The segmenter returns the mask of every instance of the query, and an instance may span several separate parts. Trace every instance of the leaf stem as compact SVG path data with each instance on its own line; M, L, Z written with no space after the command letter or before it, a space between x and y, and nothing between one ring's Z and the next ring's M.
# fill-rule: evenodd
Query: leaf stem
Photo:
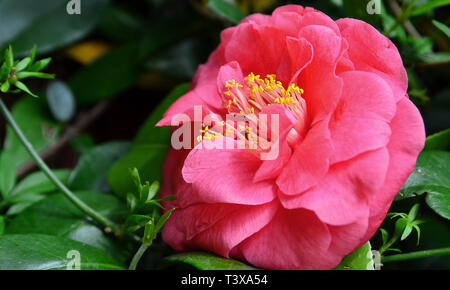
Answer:
M135 270L141 258L145 252L148 248L150 246L143 244L141 244L141 245L136 253L133 258L130 264L129 269L130 270Z
M400 261L415 259L425 258L434 256L443 255L450 255L450 248L442 248L440 249L428 250L412 252L411 253L399 254L389 256L385 256L381 257L381 263L384 263Z
M21 142L26 149L39 167L44 173L62 192L69 200L83 212L90 217L105 227L105 230L110 230L115 232L119 230L119 227L111 221L90 207L85 203L81 200L64 185L55 175L51 170L40 157L36 151L21 130L10 113L4 102L0 99L0 110L2 114L5 118Z

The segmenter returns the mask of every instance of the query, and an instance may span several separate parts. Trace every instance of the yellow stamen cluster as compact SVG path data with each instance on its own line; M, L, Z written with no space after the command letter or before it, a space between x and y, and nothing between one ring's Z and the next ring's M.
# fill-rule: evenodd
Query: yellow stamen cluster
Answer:
M303 118L306 110L306 104L302 96L303 90L292 82L286 89L281 82L277 78L275 74L268 74L264 79L260 76L250 72L244 79L245 83L242 84L233 79L225 82L224 98L222 105L231 113L243 115L247 121L257 126L258 117L256 115L263 110L263 108L272 104L279 104L291 111L298 119ZM214 130L214 134L210 128L204 126L201 132L203 136L199 136L198 140L214 140L218 136L234 136L241 139L254 140L258 137L256 133L252 131L250 126L239 126L236 128L222 121L217 124L225 128L224 133Z

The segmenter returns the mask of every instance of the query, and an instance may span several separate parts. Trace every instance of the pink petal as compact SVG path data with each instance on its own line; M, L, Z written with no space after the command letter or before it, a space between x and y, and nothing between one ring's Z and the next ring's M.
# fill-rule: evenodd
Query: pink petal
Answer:
M200 149L194 148L186 158L182 172L183 177L187 183L191 183L198 196L203 202L210 203L233 203L254 205L266 203L272 201L275 197L275 186L274 182L264 181L254 183L252 181L257 170L261 164L261 160L247 149L210 149L204 148Z
M285 194L290 195L298 194L312 187L322 180L325 174L327 173L329 165L329 157L332 152L332 148L331 141L329 137L328 124L327 119L314 125L308 132L304 139L294 150L294 152L289 162L285 167L276 181L277 185Z
M408 98L403 98L397 104L397 113L391 123L392 134L391 139L387 146L390 160L385 182L383 187L375 194L371 196L370 204L371 206L371 216L377 215L385 209L386 205L391 203L395 195L400 189L414 168L416 161L418 155L423 148L425 140L425 133L423 121L419 112L413 103Z
M349 45L348 54L356 69L375 73L382 77L392 88L396 101L405 96L408 83L407 75L401 58L395 45L387 38L381 34L372 26L360 20L345 18L336 21L341 31L342 37L346 39Z
M291 210L282 209L280 208L271 222L261 230L244 241L238 246L239 250L234 252L241 253L247 261L256 266L266 269L328 269L333 267L338 264L341 257L331 254L328 250L331 240L331 236L326 225L325 225L311 212L303 209Z
M341 76L344 82L343 95L330 123L330 128L331 138L335 149L332 158L332 163L350 159L361 153L383 147L389 142L391 132L389 124L395 113L396 108L391 89L385 81L376 74L358 71L350 71L342 74Z
M261 26L249 23L242 23L234 30L232 35L225 47L225 58L227 62L236 61L240 64L241 68L245 75L253 72L262 76L275 73L281 58L285 49L285 40L286 34L282 31L272 26ZM266 36L270 34L270 38Z
M282 29L287 32L291 36L296 36L298 32L304 27L311 25L318 25L325 26L331 29L338 35L340 34L338 26L336 24L330 17L323 13L310 7L303 8L302 6L298 5L285 5L275 9L272 15L273 25Z
M320 220L328 224L337 226L350 224L362 219L367 219L369 215L369 206L368 201L369 197L379 190L383 184L388 164L388 154L387 149L383 148L378 150L365 153L347 162L339 163L331 167L327 174L318 185L304 193L293 197L288 195L280 194L280 199L284 207L291 209L296 208L305 208L315 212Z
M264 180L275 178L280 174L284 166L288 161L291 155L292 151L287 142L287 136L289 132L295 125L297 121L290 111L280 105L277 104L265 107L260 113L269 116L276 113L279 117L279 139L273 144L274 150L278 150L278 157L273 160L263 160L254 177L253 182L258 182ZM268 124L268 127L271 128L271 124Z
M313 46L313 60L301 73L298 79L298 85L304 89L304 95L311 118L315 122L324 119L334 110L341 96L342 86L342 80L335 75L336 62L342 53L341 38L331 29L325 26L311 25L303 28L299 34L299 38L304 38Z
M287 86L291 83L296 83L298 77L301 72L305 67L311 63L313 56L313 49L310 43L304 39L299 39L291 37L286 37L286 50L277 69L276 73L277 77L281 82Z
M369 223L368 218L363 218L353 223L348 225L338 226L327 226L330 232L332 237L332 241L330 246L329 251L334 253L343 257L347 255L357 249L369 239L365 239L365 235L368 229Z
M255 206L248 206L232 204L201 204L189 206L188 208L175 210L163 230L163 239L177 250L198 249L202 249L214 252L225 257L228 257L230 250L244 240L261 229L270 222L274 215L278 206L276 202Z

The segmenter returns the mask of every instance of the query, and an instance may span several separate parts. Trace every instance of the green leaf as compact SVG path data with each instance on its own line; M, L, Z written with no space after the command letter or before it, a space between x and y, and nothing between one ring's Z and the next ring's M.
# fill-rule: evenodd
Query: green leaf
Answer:
M52 195L33 205L12 219L6 229L6 234L44 234L69 238L92 246L103 250L111 254L119 261L124 261L130 256L127 248L123 247L115 240L108 236L99 228L90 222L82 212L69 201L66 197L61 194ZM114 196L99 193L80 191L82 192L74 192L80 199L104 216L115 221L123 221L127 213L125 206Z
M19 80L29 78L35 78L50 79L54 79L55 75L53 74L44 73L40 72L33 72L35 71L29 72L27 71L17 72L17 77Z
M72 260L69 252L74 250L79 252L80 256L80 265L82 270L94 270L105 269L114 270L125 269L124 264L120 263L103 251L88 245L62 237L51 236L38 234L29 234L25 235L19 234L17 235L5 235L0 237L0 255L3 259L0 259L0 270L33 270L66 269Z
M52 59L50 58L45 58L36 62L32 65L29 67L29 71L34 72L38 72L46 68L50 63Z
M445 187L440 190L435 192L431 191L427 194L426 198L426 202L430 208L432 208L436 213L445 218L449 220L450 220L450 187Z
M103 192L108 190L106 179L108 171L113 164L128 151L130 147L130 143L126 141L119 141L115 142L111 142L96 146L82 155L77 165L74 169L69 179L69 188L76 190L86 190L99 191Z
M416 8L412 11L411 16L417 16L425 13L436 8L450 4L450 0L429 0L431 1L426 1L421 5Z
M209 0L208 3L208 7L210 8L220 16L234 24L236 24L245 17L245 14L236 6L234 4L224 0Z
M41 99L21 98L14 106L12 110L12 115L23 132L35 149L39 152L46 148L55 140L59 133L61 128L60 124L56 122L49 116L45 103ZM30 159L29 155L11 128L7 128L6 140L4 149L0 154L0 190L5 197L15 184L15 172L18 167Z
M128 193L126 197L127 203L128 208L130 212L134 212L139 203L139 201L136 196L132 193Z
M402 241L408 237L412 231L413 227L411 224L407 224L402 234L401 239Z
M2 91L0 92L6 93L8 92L10 88L10 84L9 80L5 80L5 81L1 86L0 90Z
M443 131L439 132L427 137L426 139L425 146L424 150L449 150L450 148L450 128Z
M25 84L19 81L17 81L13 83L15 87L16 86L19 89L36 98L38 98L38 96L31 92Z
M27 57L25 58L19 62L16 66L16 71L21 71L25 69L31 62L31 58L29 57Z
M39 171L31 174L27 176L17 184L17 185L12 191L10 195L11 197L20 195L24 193L33 191L35 192L44 193L51 192L57 190L57 188L51 180L47 177L43 172ZM57 177L63 184L67 184L67 181L72 170L59 169L61 170L53 170L53 172Z
M388 233L385 229L381 228L380 229L382 235L382 239L383 245L386 244L389 238L389 234Z
M11 206L8 210L7 215L15 215L21 212L33 204L45 198L47 194L57 190L56 186L48 178L44 173L39 171L29 175L20 182L10 193L5 200L5 204ZM59 180L66 184L71 171L69 170L55 170L53 171Z
M333 269L337 270L374 270L374 264L373 255L371 250L371 246L369 242L368 242L362 246L362 247L351 253L345 257L343 259L338 266Z
M1 215L0 216L0 235L1 237L4 233L6 222L5 217Z
M435 20L432 20L432 23L441 31L449 38L450 38L450 28L446 25L445 24Z
M161 103L153 112L139 131L133 142L133 147L123 158L113 165L108 174L108 182L113 192L123 197L129 192L134 192L135 188L133 181L129 174L129 168L137 168L140 174L141 180L148 180L153 181L161 179L161 170L167 148L168 149L170 128L164 127L155 127L155 125L162 117L164 113L172 103L187 91L189 84L182 84L174 89Z
M24 55L29 53L34 44L37 45L39 53L46 53L65 46L82 38L90 32L94 26L102 10L106 7L109 2L108 0L90 0L83 4L81 15L69 15L66 11L67 1L42 0L38 1L30 0L23 0L19 1L11 0L4 0L0 2L0 17L1 21L0 36L0 47L10 42L18 55Z
M177 254L164 258L161 266L164 267L172 265L178 263L182 263L190 265L198 269L203 270L256 270L258 269L248 265L236 260L223 258L209 253L203 252L187 252L183 253Z
M448 193L450 189L450 165L450 154L449 152L434 150L427 151L423 151L419 156L414 170L405 183L396 198L396 200L412 197L430 192L439 193Z
M419 204L415 204L411 209L409 213L408 214L408 222L411 223L416 219L418 212L419 206L420 206Z
M50 110L57 121L66 122L70 120L74 116L76 106L74 97L72 92L65 82L56 80L51 82L48 86L46 91L46 95Z

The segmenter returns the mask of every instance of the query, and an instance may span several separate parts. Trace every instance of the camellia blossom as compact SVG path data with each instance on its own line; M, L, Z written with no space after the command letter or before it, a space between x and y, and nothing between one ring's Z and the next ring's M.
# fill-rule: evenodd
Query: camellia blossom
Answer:
M407 77L400 55L392 42L367 23L347 18L335 21L319 11L295 5L288 5L276 9L271 16L256 14L248 16L237 25L222 31L220 45L197 71L191 89L171 106L158 125L170 125L173 117L182 113L192 117L195 106L200 106L205 113L213 113L223 117L231 113L243 116L251 123L257 123L259 114L277 114L279 118L278 157L273 160L261 160L261 150L211 149L204 148L169 150L163 171L162 196L175 195L177 200L165 203L166 208L177 207L163 229L163 239L177 251L202 249L226 257L234 257L264 269L329 269L339 264L343 257L361 246L371 238L384 218L394 197L413 169L418 155L424 145L425 134L421 115L407 96ZM203 127L199 142L206 144L217 137L250 141L252 136L251 125L240 131L234 127L228 136L225 131L212 131Z

